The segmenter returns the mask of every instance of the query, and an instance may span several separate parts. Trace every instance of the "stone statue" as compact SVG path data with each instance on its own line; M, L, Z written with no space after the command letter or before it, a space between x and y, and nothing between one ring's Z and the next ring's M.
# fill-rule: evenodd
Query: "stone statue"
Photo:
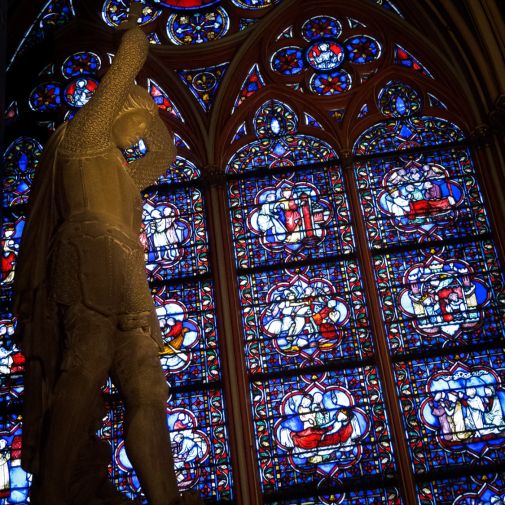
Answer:
M139 192L163 174L175 156L173 139L159 116L157 107L146 91L133 83L147 56L148 40L136 23L141 6L133 3L130 17L119 27L125 31L114 61L91 99L70 122L59 127L48 142L37 170L29 202L29 217L24 231L16 272L14 308L18 319L17 336L27 358L22 462L24 469L34 474L30 502L35 505L102 505L133 503L114 488L107 478L106 467L110 459L110 448L94 436L103 412L100 389L110 374L125 402L125 440L127 451L150 505L166 505L182 502L200 503L196 495L179 497L166 418L167 385L157 355L162 346L161 334L145 274L143 249L139 240L142 204ZM120 151L143 138L148 151L144 157L128 164Z

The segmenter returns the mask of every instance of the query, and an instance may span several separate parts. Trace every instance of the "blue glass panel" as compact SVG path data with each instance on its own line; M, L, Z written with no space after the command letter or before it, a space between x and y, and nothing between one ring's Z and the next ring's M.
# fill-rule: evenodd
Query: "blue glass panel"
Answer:
M179 188L167 194L152 192L144 195L144 207L143 230L140 238L146 250L147 262L146 266L149 279L156 280L206 273L209 269L208 258L208 240L205 227L203 198L201 192L195 188Z
M269 176L260 178L235 181L229 183L229 195L230 213L234 238L236 264L238 268L246 268L314 257L323 257L329 254L337 254L348 253L354 250L348 205L343 186L341 171L339 167L297 172L275 177Z
M174 183L187 182L198 179L201 175L200 171L192 162L178 155L174 161L167 170L166 174L158 179L158 183L165 183L169 184Z
M324 129L318 121L311 115L307 113L304 113L305 123L307 126L316 127L314 128Z
M267 382L253 381L251 385L251 397L253 405L253 418L262 488L266 493L283 491L295 485L332 483L337 479L345 484L371 476L386 478L395 471L389 432L386 421L381 391L376 370L370 366L315 375L278 378L270 378Z
M472 465L486 463L503 464L505 460L505 392L503 384L505 380L505 354L503 348L493 350L444 356L399 363L394 365L397 387L404 418L405 431L415 472L420 473L440 468L451 468L452 475L456 475L459 468L467 468Z
M430 93L428 93L429 104L431 107L435 107L443 110L447 110L447 106L440 100L437 97Z
M378 104L382 114L388 117L403 117L412 115L421 111L423 105L421 96L419 92L410 86L398 81L391 81L379 92L378 99Z
M361 204L366 223L368 238L371 247L376 249L409 243L456 238L487 233L490 229L480 191L475 178L475 171L468 150L463 148L410 156L355 162L355 177L359 188Z
M384 121L369 128L359 137L354 146L354 154L359 155L364 155L408 149L426 145L435 145L463 141L465 136L459 127L447 120L441 118L426 116L414 117L409 119Z
M37 86L31 93L29 99L29 105L34 111L44 112L57 109L61 103L61 86L57 83L44 83Z
M403 18L404 17L401 13L397 7L392 1L393 0L369 0L373 3L380 5L385 8L385 9L395 13L396 14Z
M293 75L298 74L303 71L304 67L303 54L301 48L294 46L290 46L281 49L274 53L271 59L271 65L273 70L285 75Z
M21 467L22 429L21 416L10 414L6 414L0 418L0 503L3 505L24 504L29 503L28 493L31 482L31 475L27 474Z
M381 55L381 46L375 39L367 35L358 35L350 38L345 41L345 45L348 57L351 62L357 64L364 64L378 59Z
M367 505L401 505L403 502L398 488L387 488L346 491L339 491L338 486L339 482L337 478L332 481L336 488L332 492L324 491L324 486L319 486L321 495L295 499L278 500L266 502L272 505Z
M61 70L64 77L67 78L96 73L101 67L101 60L94 52L77 52L67 58L62 65Z
M265 272L239 276L240 298L245 336L246 359L248 368L253 373L285 371L356 358L366 358L372 355L373 349L360 274L356 261L348 260L330 265L321 265L289 270Z
M481 343L502 340L505 333L504 319L505 309L505 282L497 261L497 253L492 242L469 242L462 245L446 245L438 249L432 248L374 257L374 266L380 294L388 340L391 351L396 354L420 349L457 347L462 344Z
M231 0L233 4L237 6L242 8L256 10L264 8L269 7L278 3L282 0Z
M232 140L232 142L234 142L238 140L247 134L247 129L244 121L238 128Z
M310 79L309 84L311 91L320 95L327 96L332 96L347 92L351 89L352 79L349 73L344 70L339 70L329 73L314 74Z
M183 283L153 289L153 295L156 306L156 310L163 336L164 348L160 355L161 364L169 384L173 387L194 384L214 382L221 379L220 362L218 351L215 308L214 303L214 293L211 281L194 282L189 281Z
M128 163L135 161L143 157L147 154L148 150L143 139L139 139L137 143L125 149L121 149L122 154Z
M29 137L19 137L9 145L4 154L3 199L3 205L7 206L11 205L15 205L27 202L29 190L34 174L37 165L42 152L42 146L36 139Z
M232 498L232 482L228 442L229 438L225 425L224 403L221 390L211 390L184 393L172 392L167 404L167 423L171 433L172 450L179 489L183 491L193 489L198 491L203 498L226 501ZM113 466L109 469L111 481L129 498L140 498L140 484L126 453L123 438L124 409L115 403L108 412L99 433L100 438L110 443L113 455ZM147 503L144 497L143 503Z
M499 505L505 501L505 474L500 473L496 474L477 474L470 477L460 476L455 476L449 479L442 479L431 482L423 482L419 485L417 490L420 502L424 505Z
M340 22L331 16L317 16L311 18L304 23L302 27L302 34L305 39L309 41L325 38L338 38L342 32L342 26Z

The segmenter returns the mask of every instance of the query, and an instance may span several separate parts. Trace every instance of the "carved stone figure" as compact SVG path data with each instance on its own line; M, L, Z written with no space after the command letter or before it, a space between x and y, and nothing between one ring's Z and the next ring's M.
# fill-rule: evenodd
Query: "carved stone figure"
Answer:
M59 127L47 144L31 191L28 220L24 231L16 274L15 312L18 318L18 338L27 360L22 465L34 475L30 501L35 505L97 505L131 503L108 482L106 469L111 449L93 435L103 414L100 389L109 374L123 396L126 411L124 428L127 451L150 505L162 505L199 500L193 496L179 497L166 418L167 385L157 355L162 346L161 334L144 271L144 252L139 240L141 213L140 190L153 183L164 172L176 156L173 141L147 91L133 84L147 56L148 40L136 23L141 5L133 4L129 18L120 28L126 30L113 62L90 101L78 111L73 120ZM148 150L146 156L128 164L120 151L136 143L143 138Z

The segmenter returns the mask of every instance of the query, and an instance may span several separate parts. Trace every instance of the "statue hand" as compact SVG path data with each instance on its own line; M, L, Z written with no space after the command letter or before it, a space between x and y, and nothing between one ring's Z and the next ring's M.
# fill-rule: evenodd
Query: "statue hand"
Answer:
M129 15L128 13L128 18L124 21L118 26L118 30L128 30L136 27L138 18L142 16L142 11L144 7L140 2L132 0L130 4Z

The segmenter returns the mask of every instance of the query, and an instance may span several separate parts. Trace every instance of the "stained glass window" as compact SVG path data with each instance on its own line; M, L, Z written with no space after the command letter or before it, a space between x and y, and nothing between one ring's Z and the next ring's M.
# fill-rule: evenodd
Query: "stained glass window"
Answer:
M178 156L157 182L143 191L143 223L139 234L164 346L159 358L171 391L166 414L180 490L196 489L208 503L258 503L285 505L497 505L505 501L505 359L505 280L479 174L468 133L465 123L457 121L459 82L447 86L437 55L425 61L426 49L393 0L373 0L345 3L295 1L285 8L280 0L145 0L138 23L146 26L151 47L148 63L135 82L146 86L173 134ZM76 16L89 22L90 9L74 8L71 0L48 0L14 52L28 75L25 86L8 86L2 199L0 293L0 505L27 503L31 478L20 466L24 358L12 338L16 322L10 304L29 191L46 136L63 120L69 120L92 97L118 46L70 46L73 52L41 55L32 47ZM98 435L111 446L110 479L127 497L146 502L123 443L124 411L114 384L109 379L103 391L109 405ZM104 0L96 9L104 34L128 18L130 0ZM145 156L149 148L142 139L121 152L128 163ZM62 48L75 35L72 24L60 33Z

